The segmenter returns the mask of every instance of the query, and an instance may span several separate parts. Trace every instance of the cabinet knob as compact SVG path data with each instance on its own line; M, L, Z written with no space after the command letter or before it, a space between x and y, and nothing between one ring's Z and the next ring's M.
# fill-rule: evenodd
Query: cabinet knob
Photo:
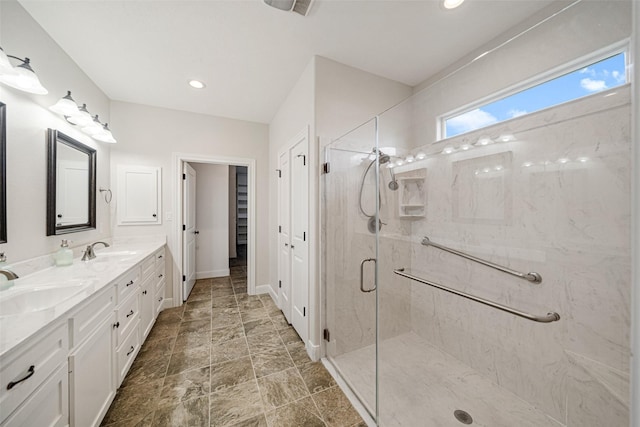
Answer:
M131 285L133 285L134 281L132 280L125 285L128 287Z
M58 218L62 218L64 216L62 214L58 214L57 216Z
M114 324L113 323L113 328L119 328L120 324L119 321L117 322Z
M144 295L148 294L147 293L147 290L145 290L141 293Z
M200 233L199 230L195 230L194 233L195 235L196 233L196 235Z
M291 249L295 249L295 246L293 245L291 245Z
M16 381L12 381L8 383L7 388L7 390L11 390L14 386L28 379L35 374L35 366L31 365L28 370L28 371L27 375L20 379Z
M162 278L163 276L163 274L161 274L157 277Z
M152 217L156 218L157 216L158 215L154 213L152 216Z
M163 299L163 297L160 297L158 300L158 302L161 302Z

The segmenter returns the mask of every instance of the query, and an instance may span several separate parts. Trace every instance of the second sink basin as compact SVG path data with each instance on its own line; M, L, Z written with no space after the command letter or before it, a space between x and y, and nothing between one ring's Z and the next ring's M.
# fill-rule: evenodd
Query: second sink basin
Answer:
M64 286L49 286L31 287L23 289L14 289L10 294L0 295L0 317L11 316L40 311L50 308L82 292L85 287L84 283Z

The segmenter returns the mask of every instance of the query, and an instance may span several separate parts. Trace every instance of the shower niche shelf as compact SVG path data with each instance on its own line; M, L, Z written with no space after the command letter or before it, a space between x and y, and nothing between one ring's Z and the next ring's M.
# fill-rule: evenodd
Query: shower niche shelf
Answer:
M417 177L398 177L399 187L399 218L421 218L425 216L426 210L426 177Z

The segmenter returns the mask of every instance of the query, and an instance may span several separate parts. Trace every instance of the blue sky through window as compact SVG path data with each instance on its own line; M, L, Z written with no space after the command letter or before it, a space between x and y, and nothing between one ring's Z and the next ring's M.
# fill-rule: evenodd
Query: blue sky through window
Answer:
M445 120L445 137L451 137L510 119L579 98L593 93L609 89L626 83L625 62L625 56L624 52L566 74L538 85L456 116Z

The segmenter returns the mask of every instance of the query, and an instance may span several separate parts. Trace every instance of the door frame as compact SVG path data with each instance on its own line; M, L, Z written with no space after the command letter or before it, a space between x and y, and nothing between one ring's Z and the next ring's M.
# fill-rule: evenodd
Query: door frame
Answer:
M218 156L210 156L198 154L173 152L172 157L172 174L174 223L172 227L173 231L174 255L173 306L176 307L182 304L182 286L183 264L182 232L183 216L182 206L183 202L182 169L183 163L198 163L243 166L247 167L248 199L248 221L247 240L248 244L247 259L247 292L252 295L256 293L255 275L256 261L256 159Z

